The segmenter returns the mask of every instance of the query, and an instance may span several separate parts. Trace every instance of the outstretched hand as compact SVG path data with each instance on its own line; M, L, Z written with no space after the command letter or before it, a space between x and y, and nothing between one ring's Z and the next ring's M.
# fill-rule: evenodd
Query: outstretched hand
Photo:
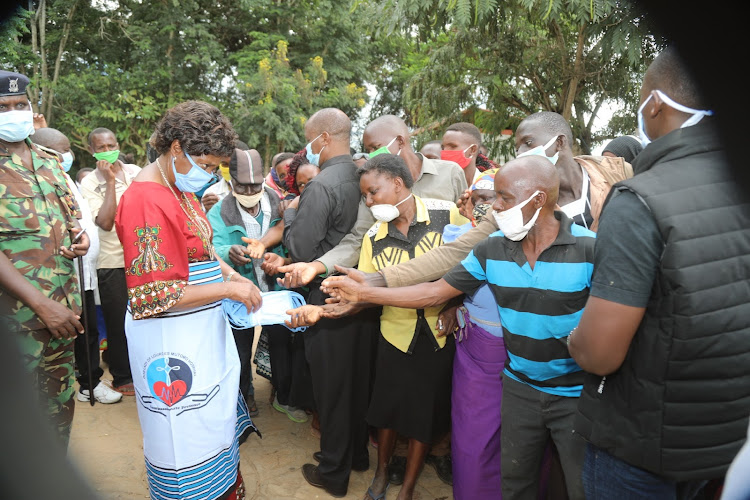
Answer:
M279 285L289 289L297 288L308 285L320 272L314 263L297 262L292 264L287 265L277 268L278 273L285 273L284 278L276 278Z
M355 303L360 302L364 302L361 295L363 291L367 286L356 280L348 275L343 276L332 276L324 280L321 286L321 290L335 298L345 301Z
M323 316L323 309L321 306L311 305L308 304L291 310L287 310L286 313L290 316L290 320L285 320L285 323L288 327L293 328L311 326L317 323Z
M247 244L245 254L249 256L254 259L258 259L262 258L266 250L266 248L264 244L260 242L260 240L248 238L244 236L240 239Z
M286 265L288 263L286 259L280 255L274 253L265 253L263 257L264 261L261 265L261 269L269 276L274 276L279 273L279 268Z

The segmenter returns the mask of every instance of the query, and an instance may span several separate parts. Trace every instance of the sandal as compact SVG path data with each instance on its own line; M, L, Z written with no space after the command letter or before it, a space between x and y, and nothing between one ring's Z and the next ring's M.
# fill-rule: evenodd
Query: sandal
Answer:
M132 382L130 383L118 386L113 386L113 389L121 393L125 396L135 396L135 392L134 385Z
M387 491L390 485L390 481L389 483L387 483L385 488L381 494L376 496L372 490L372 482L370 487L368 487L367 494L368 498L372 500L384 500L386 496Z
M248 413L250 417L255 417L259 415L259 411L256 404L254 396L248 396L246 400L246 401L248 408Z

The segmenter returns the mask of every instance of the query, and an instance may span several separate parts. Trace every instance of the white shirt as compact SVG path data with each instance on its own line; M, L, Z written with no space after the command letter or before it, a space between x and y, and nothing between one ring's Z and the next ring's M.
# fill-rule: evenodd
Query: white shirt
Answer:
M100 248L98 229L93 220L90 208L87 201L80 192L76 184L67 173L64 173L69 188L73 194L81 213L81 218L79 222L82 228L85 229L90 242L89 250L83 258L84 266L84 290L95 290L98 285L96 269ZM74 266L78 274L78 259L74 259Z

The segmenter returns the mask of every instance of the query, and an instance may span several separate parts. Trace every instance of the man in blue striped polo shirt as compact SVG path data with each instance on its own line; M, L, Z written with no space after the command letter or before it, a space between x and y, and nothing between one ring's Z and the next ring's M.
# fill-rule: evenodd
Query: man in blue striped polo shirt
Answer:
M569 496L573 499L583 499L581 475L585 443L573 431L573 423L584 374L567 351L567 336L577 325L588 297L591 280L595 233L576 225L562 211L556 211L560 177L550 161L539 156L526 156L510 161L495 176L496 200L492 208L500 230L478 244L467 257L443 278L435 282L400 288L381 288L367 287L347 277L328 279L329 293L349 301L418 308L441 304L463 293L471 294L485 283L489 284L499 309L508 356L503 378L501 447L502 471L502 494L504 499L536 499L541 461L550 436L559 452Z

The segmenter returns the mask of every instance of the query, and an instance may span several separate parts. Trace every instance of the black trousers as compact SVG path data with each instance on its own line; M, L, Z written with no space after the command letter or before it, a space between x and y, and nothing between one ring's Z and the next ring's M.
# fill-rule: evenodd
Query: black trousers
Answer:
M277 398L280 404L305 409L314 409L312 384L308 365L305 355L304 333L294 333L282 325L271 325L263 328L268 333L269 349L272 371L272 384L276 392Z
M372 336L379 333L379 321L372 311L366 310L356 315L338 320L323 320L304 333L305 350L311 373L314 398L319 417L321 437L320 441L322 456L318 469L326 485L337 488L347 488L352 465L362 468L370 463L367 449L368 429L365 419L369 401L370 385Z
M255 327L247 329L236 329L232 328L232 331L237 349L241 365L240 378L240 390L245 400L250 396L254 396L254 387L252 381L252 362L253 358L252 354L252 350L254 338Z
M113 385L116 387L131 383L132 381L124 324L128 301L126 280L124 268L115 268L111 269L97 269L100 299L107 333L109 371L113 377Z
M100 359L95 298L93 290L86 290L84 296L86 303L86 313L88 324L88 329L84 335L78 335L74 342L74 353L76 366L78 375L77 379L81 390L90 390L88 375L89 365L92 369L92 377L95 388L104 372L100 366ZM89 345L90 355L88 364L86 360L86 344L87 340Z

